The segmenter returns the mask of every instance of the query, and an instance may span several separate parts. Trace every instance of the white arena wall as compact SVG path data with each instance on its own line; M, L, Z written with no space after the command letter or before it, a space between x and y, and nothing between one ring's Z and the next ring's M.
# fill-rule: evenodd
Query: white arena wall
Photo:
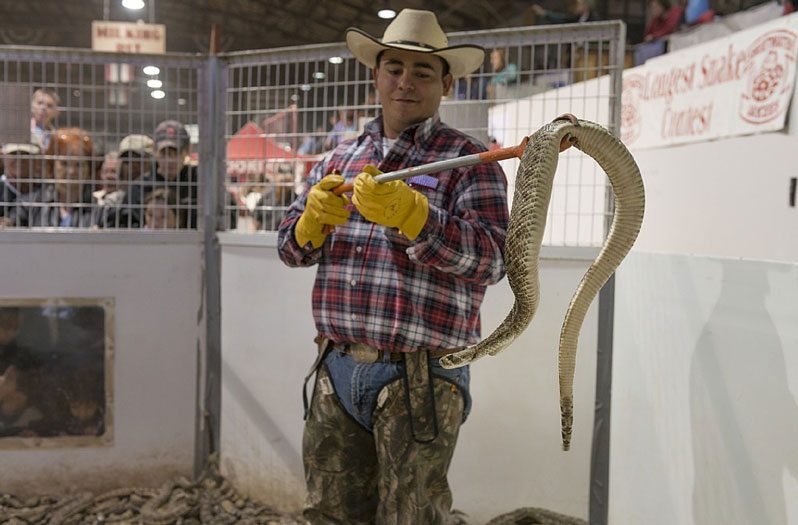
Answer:
M113 440L105 446L4 448L0 454L0 491L23 495L89 491L100 492L126 486L157 486L176 476L192 476L194 465L197 401L198 351L204 347L205 329L203 317L197 315L202 307L202 236L196 232L153 234L110 232L40 232L0 231L0 266L4 269L0 283L0 299L74 298L113 298L114 306L113 386Z
M798 208L789 206L790 183L798 158L798 131L794 124L798 115L793 103L785 130L677 146L632 150L645 180L647 197L645 221L634 250L616 274L611 427L609 524L629 523L699 525L798 524L798 304Z
M575 429L571 452L561 452L556 358L559 332L568 301L597 250L544 248L541 264L542 298L537 316L524 336L501 355L472 364L473 411L463 428L450 472L455 507L467 513L474 523L482 523L499 514L526 506L543 507L587 519L596 368L597 306L591 307L582 331L575 385ZM287 269L277 257L275 234L250 236L222 235L222 312L223 384L221 446L223 471L242 492L278 507L293 510L300 508L304 491L301 456L302 418L301 383L315 355L310 297L315 269ZM483 308L483 336L496 327L511 308L512 296L506 279L489 289Z
M798 300L798 264L715 257L634 252L616 274L616 288L611 431L609 524L704 525L798 524Z

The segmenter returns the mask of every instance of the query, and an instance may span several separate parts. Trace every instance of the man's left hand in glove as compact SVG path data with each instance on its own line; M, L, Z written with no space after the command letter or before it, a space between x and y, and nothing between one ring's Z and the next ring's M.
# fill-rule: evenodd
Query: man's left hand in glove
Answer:
M376 182L373 177L382 173L375 166L367 165L354 181L354 189L352 201L363 217L372 222L385 226L399 229L409 240L413 240L418 236L426 222L429 212L428 199L421 193L412 189L404 182L400 180L383 183Z

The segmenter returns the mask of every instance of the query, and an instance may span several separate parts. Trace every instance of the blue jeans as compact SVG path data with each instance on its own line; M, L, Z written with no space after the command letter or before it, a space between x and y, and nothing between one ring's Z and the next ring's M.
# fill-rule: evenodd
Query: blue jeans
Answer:
M350 355L333 348L328 353L323 363L328 371L339 399L348 413L369 431L373 430L372 417L379 393L384 386L403 377L405 366L404 362L380 362L368 364L358 363ZM437 359L429 359L429 366L433 375L451 382L459 388L465 401L463 420L464 422L471 409L471 399L469 389L470 371L468 366L454 369L443 369Z

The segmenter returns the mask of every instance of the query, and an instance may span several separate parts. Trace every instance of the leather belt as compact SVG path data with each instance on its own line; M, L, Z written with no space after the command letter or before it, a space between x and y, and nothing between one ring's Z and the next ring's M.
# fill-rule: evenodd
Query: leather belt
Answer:
M399 362L403 360L405 352L398 352L384 351L363 343L338 343L332 342L332 348L342 352L353 357L356 362L369 364L379 362ZM453 349L440 349L426 350L429 359L438 359L444 356L457 352L461 348Z

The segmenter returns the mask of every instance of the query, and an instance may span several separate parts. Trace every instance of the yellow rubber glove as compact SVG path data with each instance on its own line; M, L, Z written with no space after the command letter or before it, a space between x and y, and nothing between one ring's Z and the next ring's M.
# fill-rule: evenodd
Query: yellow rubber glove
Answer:
M382 173L375 166L367 165L362 173L357 176L354 182L353 202L363 217L372 222L389 227L398 228L409 240L413 240L418 236L426 222L429 212L428 199L421 193L412 189L404 182L400 180L383 183L376 182L373 177Z
M346 209L349 200L344 196L335 195L331 190L344 183L344 178L339 175L327 175L318 183L310 188L305 209L296 224L294 233L295 239L300 246L305 246L308 242L312 243L313 248L318 248L322 246L327 236L324 230L325 225L339 225L347 223L350 211Z

